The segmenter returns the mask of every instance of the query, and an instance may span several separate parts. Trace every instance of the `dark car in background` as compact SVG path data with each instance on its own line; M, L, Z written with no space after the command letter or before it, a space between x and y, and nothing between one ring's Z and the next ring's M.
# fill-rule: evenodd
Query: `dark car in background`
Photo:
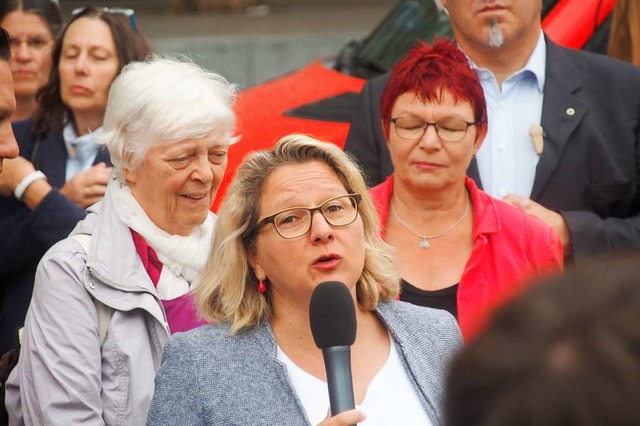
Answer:
M212 209L216 210L239 163L248 152L273 146L280 137L294 132L303 133L344 146L350 119L358 94L367 79L373 78L390 71L394 64L419 40L431 41L436 37L452 37L452 31L448 17L438 6L434 0L400 0L376 28L362 40L349 42L335 58L315 61L298 70L242 91L239 96L236 109L238 117L238 132L242 140L230 148L227 172ZM543 29L550 38L560 45L603 53L606 47L612 10L616 0L543 0Z

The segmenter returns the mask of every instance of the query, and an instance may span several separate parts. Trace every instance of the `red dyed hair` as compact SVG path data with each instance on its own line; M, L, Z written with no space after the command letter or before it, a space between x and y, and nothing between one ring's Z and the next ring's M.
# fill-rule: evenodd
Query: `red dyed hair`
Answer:
M460 50L455 41L446 39L439 39L431 46L424 42L420 42L408 52L406 56L394 66L385 89L381 102L381 109L383 125L386 136L389 136L391 112L398 97L408 92L414 92L422 102L440 102L444 90L449 91L456 103L466 101L470 103L473 111L478 135L484 134L487 127L487 120L486 103L481 84L475 71L471 67L465 54Z

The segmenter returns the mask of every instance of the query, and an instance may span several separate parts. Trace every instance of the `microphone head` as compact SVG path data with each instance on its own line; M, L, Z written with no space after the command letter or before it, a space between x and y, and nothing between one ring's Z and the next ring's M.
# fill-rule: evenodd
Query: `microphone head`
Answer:
M318 284L312 295L309 308L311 329L316 346L321 349L337 346L350 346L354 343L356 335L356 319L354 302L351 293L345 284L335 281L329 281Z

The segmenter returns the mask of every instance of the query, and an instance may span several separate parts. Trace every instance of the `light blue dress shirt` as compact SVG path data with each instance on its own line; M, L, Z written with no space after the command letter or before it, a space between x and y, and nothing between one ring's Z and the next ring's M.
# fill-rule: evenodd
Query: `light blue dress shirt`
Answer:
M65 181L68 181L77 174L91 168L102 146L96 143L98 136L104 134L104 129L100 127L94 131L78 137L71 122L63 128L63 137L67 153L67 158L65 174Z
M546 58L546 46L543 33L541 31L537 45L525 66L504 81L501 90L494 75L490 70L479 68L472 63L478 74L486 98L488 113L488 133L482 146L476 156L483 188L488 193L497 198L503 198L508 192L529 198L531 193L539 157L535 150L530 132L531 125L540 125L541 121Z

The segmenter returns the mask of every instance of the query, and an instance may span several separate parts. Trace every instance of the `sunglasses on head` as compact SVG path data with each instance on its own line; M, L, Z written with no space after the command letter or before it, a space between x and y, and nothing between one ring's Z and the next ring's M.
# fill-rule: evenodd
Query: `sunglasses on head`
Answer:
M86 13L90 10L95 10L99 12L113 14L123 15L127 17L133 30L137 32L137 24L134 10L129 8L120 8L98 7L87 6L80 8L74 9L70 15L74 17Z

